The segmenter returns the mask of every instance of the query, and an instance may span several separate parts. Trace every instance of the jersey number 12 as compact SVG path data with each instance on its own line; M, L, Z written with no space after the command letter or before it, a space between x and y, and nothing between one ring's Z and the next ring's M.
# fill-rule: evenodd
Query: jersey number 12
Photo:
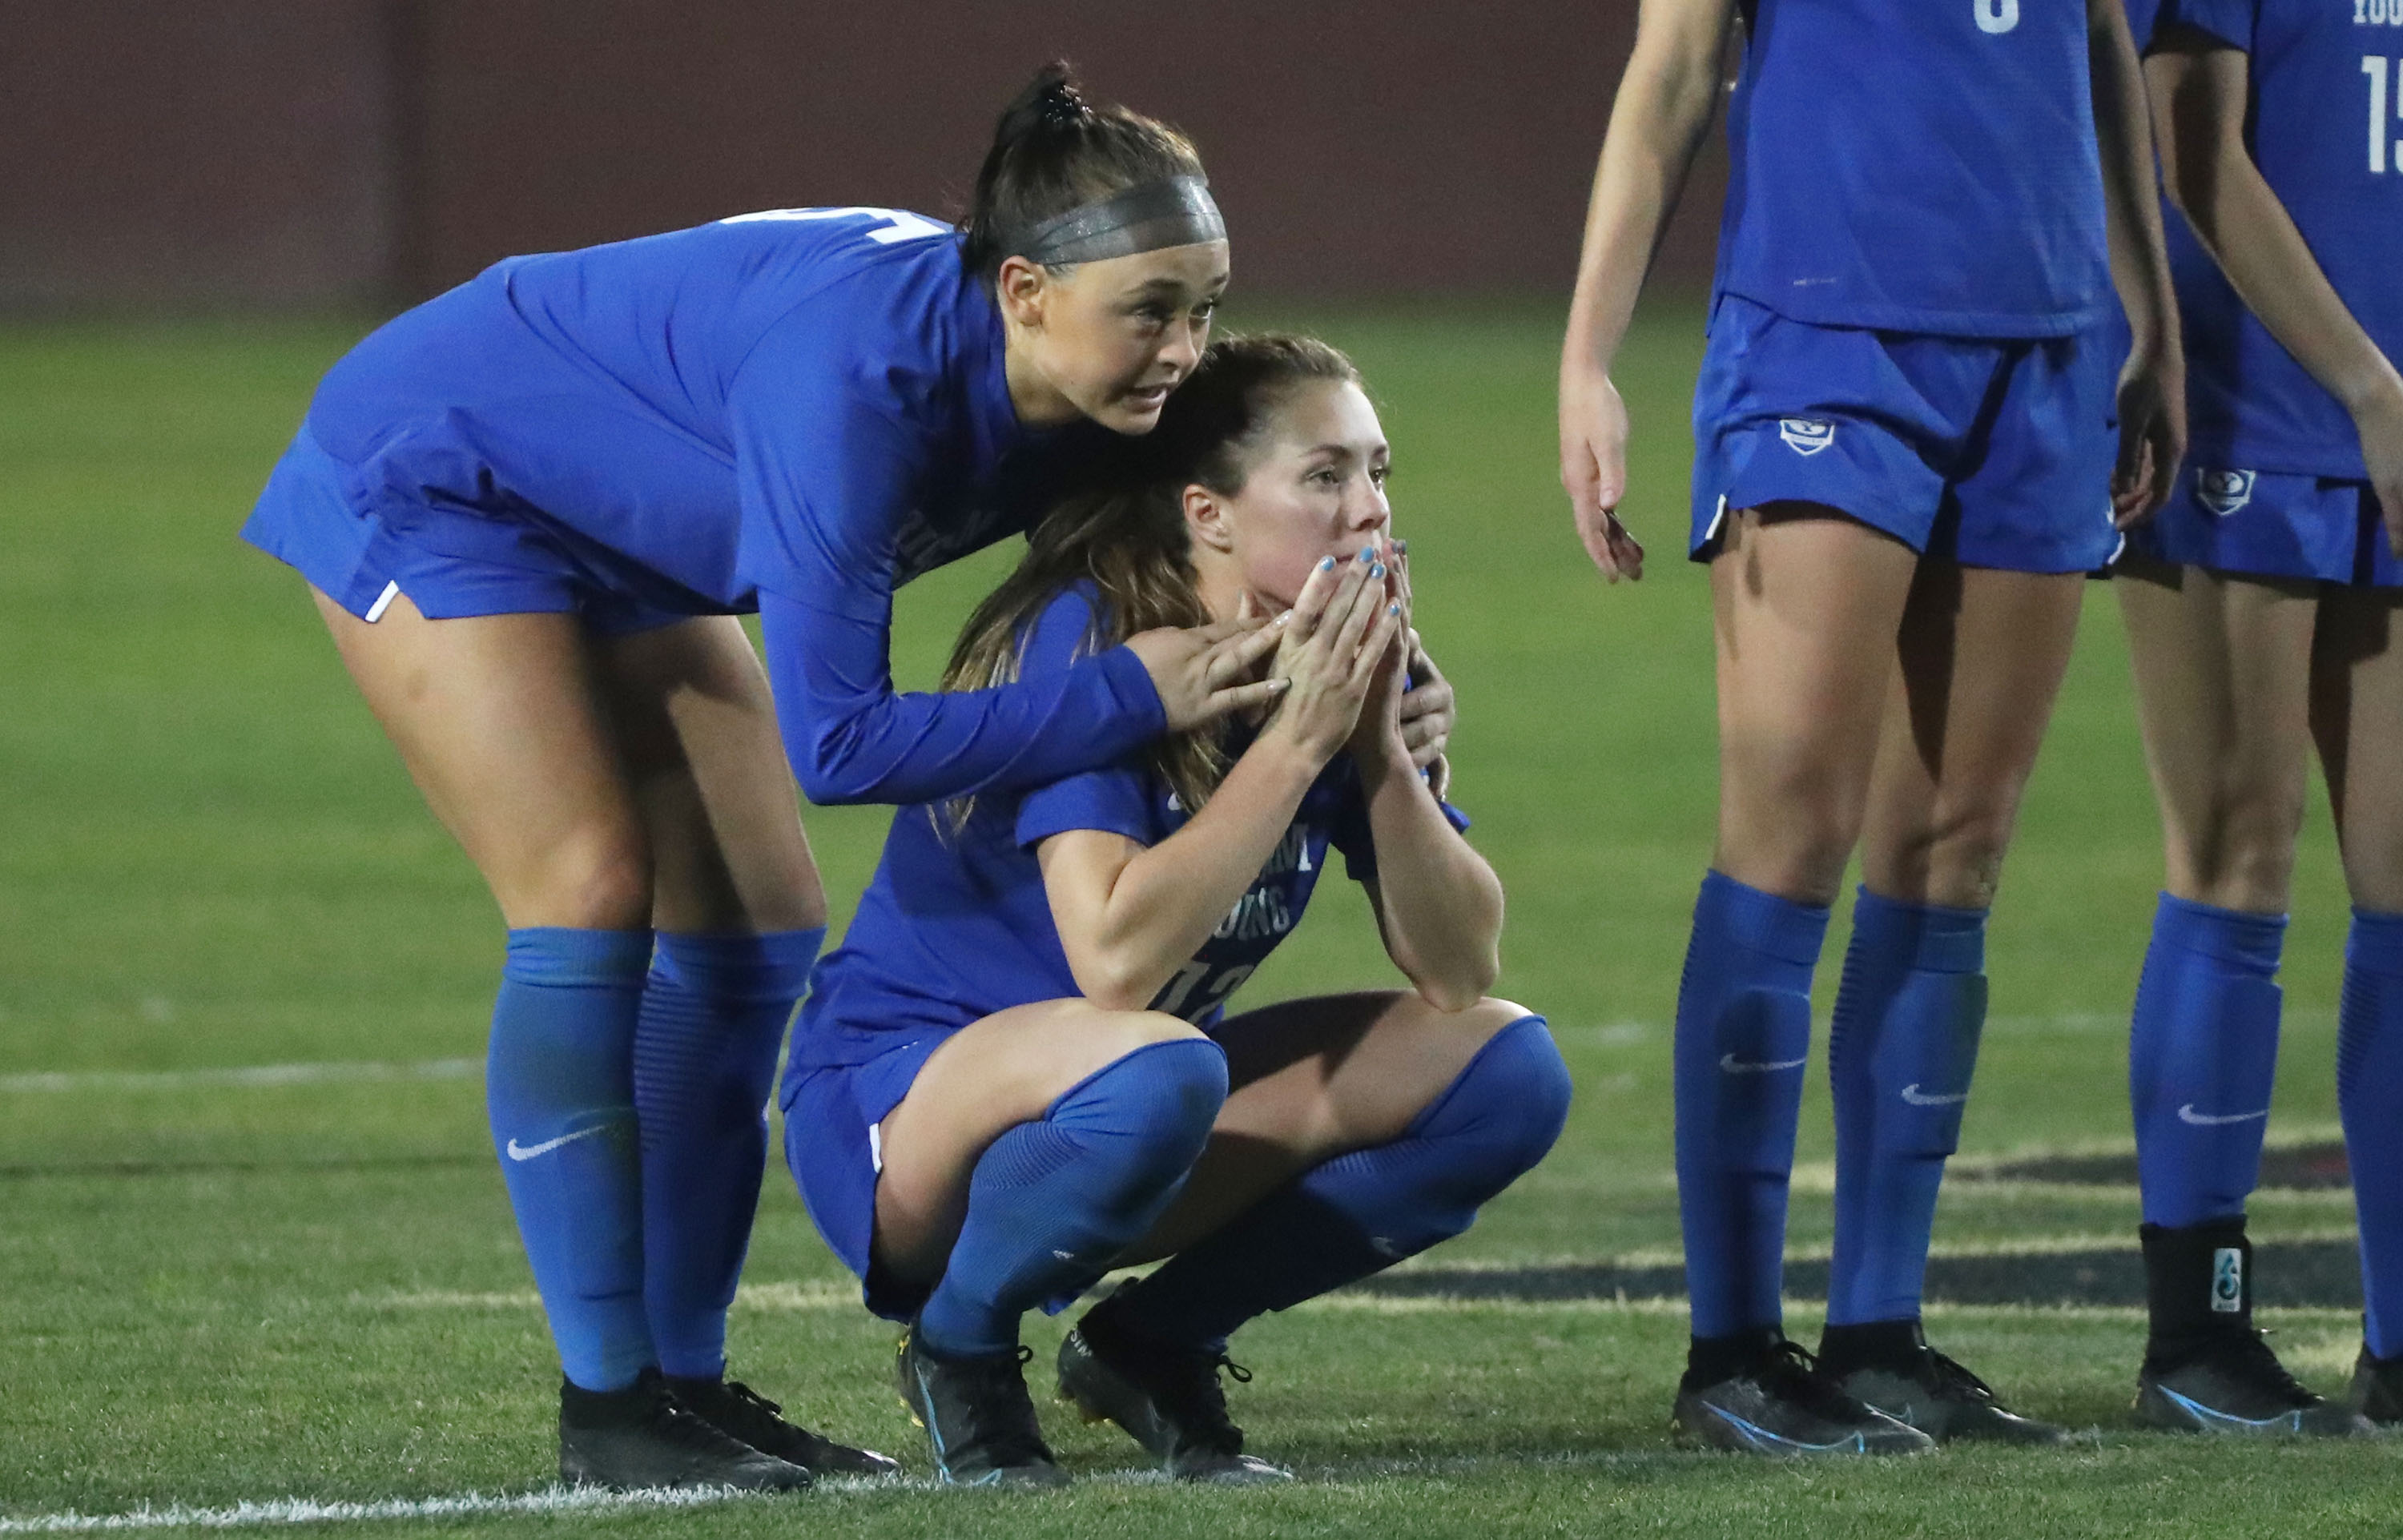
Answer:
M2368 80L2368 170L2374 174L2388 172L2391 146L2396 169L2403 172L2403 140L2391 140L2390 114L2403 118L2403 58L2391 62L2382 56L2363 56L2360 68ZM2389 73L2395 76L2394 94L2390 98Z

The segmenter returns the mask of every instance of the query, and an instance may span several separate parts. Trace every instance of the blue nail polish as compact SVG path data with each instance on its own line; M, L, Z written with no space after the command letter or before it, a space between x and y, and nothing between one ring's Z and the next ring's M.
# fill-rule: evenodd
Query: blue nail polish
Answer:
M1369 576L1374 579L1382 579L1386 574L1386 569L1382 562L1372 565Z
M1364 562L1372 561L1375 553L1373 545L1364 547L1359 554L1358 560Z
M1336 560L1330 556L1322 559L1322 561L1318 565L1318 570L1325 572L1332 571L1336 565Z
M1389 604L1389 615L1398 617L1400 612L1398 603Z

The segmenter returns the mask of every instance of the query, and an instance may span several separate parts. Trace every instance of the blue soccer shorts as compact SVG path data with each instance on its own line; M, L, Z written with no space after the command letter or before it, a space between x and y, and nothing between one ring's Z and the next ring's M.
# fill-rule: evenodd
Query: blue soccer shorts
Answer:
M2244 576L2320 581L2367 588L2403 588L2403 568L2388 543L2374 493L2365 481L2202 465L2189 460L2181 472L2170 501L2158 515L2130 531L2127 554Z
M537 520L380 501L367 491L356 469L326 453L304 426L278 463L242 532L243 539L298 570L315 588L353 615L373 623L396 596L404 595L429 619L522 613L573 613L599 635L627 634L719 611L716 605L658 579L646 584L632 570L611 571L604 552L577 549L568 538Z
M2035 573L2079 573L2104 566L2119 545L2110 508L2116 380L2125 356L2107 326L2054 339L1981 340L1815 326L1789 319L1731 294L1716 304L1693 407L1696 445L1690 553L1699 562L1713 558L1729 511L1792 501L1824 506L1888 534L1918 551L1977 566Z

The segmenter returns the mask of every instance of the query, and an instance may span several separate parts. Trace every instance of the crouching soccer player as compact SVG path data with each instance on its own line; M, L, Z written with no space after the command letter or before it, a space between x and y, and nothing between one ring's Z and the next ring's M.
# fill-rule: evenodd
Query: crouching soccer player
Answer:
M2393 269L2403 222L2403 30L2360 8L2292 0L2134 0L2169 194L2186 216L2170 222L2170 246L2188 341L2192 450L2172 500L2155 522L2136 529L2117 569L2153 781L2163 818L2168 868L2132 1017L2131 1068L2152 1322L2136 1407L2148 1423L2200 1432L2348 1435L2403 1422L2403 286ZM2348 1407L2299 1385L2252 1325L2253 1272L2243 1209L2257 1174L2275 1069L2282 999L2277 975L2313 739L2324 764L2354 909L2338 1024L2338 1092L2357 1203L2367 1317Z
M1062 1348L1058 1388L1089 1420L1112 1419L1184 1479L1236 1483L1283 1479L1286 1473L1245 1452L1219 1381L1230 1334L1245 1322L1368 1275L1454 1235L1556 1140L1570 1099L1567 1074L1541 1017L1482 993L1495 973L1503 894L1422 768L1438 676L1413 644L1383 489L1388 451L1375 414L1342 355L1308 340L1262 338L1213 346L1123 483L1058 507L1035 530L1026 561L969 622L947 677L955 689L1044 677L1133 629L1233 618L1254 604L1291 614L1273 670L1291 686L1257 728L1175 735L1139 757L1025 792L902 810L846 943L821 965L796 1029L784 1090L789 1161L814 1220L880 1314L909 1323L896 1365L903 1399L928 1432L940 1478L960 1485L1050 1486L1066 1480L1042 1438L1021 1373L1019 1320L1031 1306L1060 1310L1114 1266L1168 1258L1091 1309ZM1222 1005L1300 918L1332 845L1369 894L1387 949L1413 989L1299 999L1224 1019Z

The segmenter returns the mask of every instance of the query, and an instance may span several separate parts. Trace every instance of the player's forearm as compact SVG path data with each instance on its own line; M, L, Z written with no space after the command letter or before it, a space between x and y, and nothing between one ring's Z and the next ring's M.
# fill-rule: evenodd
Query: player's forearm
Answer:
M1137 853L1115 877L1082 945L1063 932L1063 942L1079 986L1088 998L1109 1008L1140 1009L1195 955L1250 888L1281 844L1318 770L1275 737L1262 737L1246 751L1201 811L1172 837Z
M2175 354L2180 349L2174 300L2153 174L2154 148L2144 78L2120 0L2090 0L2089 31L2090 87L2105 204L2106 229L2113 280L2131 326L2137 356Z
M1388 953L1424 999L1439 1010L1464 1010L1484 995L1497 977L1505 895L1495 873L1448 821L1430 788L1403 754L1361 768L1377 861L1376 908Z
M2291 217L2246 149L2242 133L2245 62L2234 49L2157 56L2148 68L2162 124L2160 137L2169 194L2251 312L2308 372L2357 416L2378 397L2403 395L2403 379L2345 306Z
M1711 121L1720 90L1719 71L1729 11L1723 0L1646 0L1639 18L1637 41L1616 97L1591 191L1563 356L1563 368L1606 369L1627 330L1646 272Z

